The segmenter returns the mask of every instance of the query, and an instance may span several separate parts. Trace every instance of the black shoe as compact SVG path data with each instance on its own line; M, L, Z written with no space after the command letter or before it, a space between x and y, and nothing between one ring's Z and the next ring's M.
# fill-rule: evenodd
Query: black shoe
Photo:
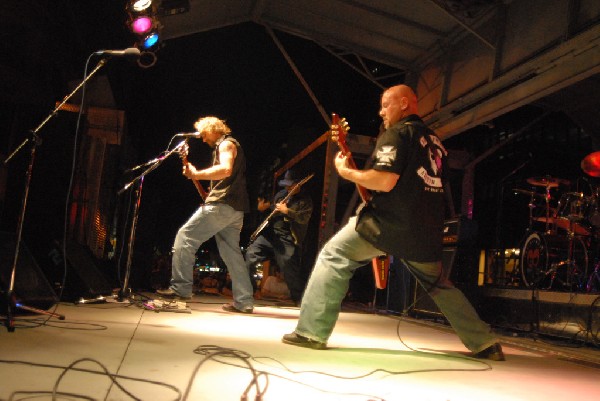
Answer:
M229 312L240 313L247 314L251 314L253 313L253 309L252 307L248 307L243 309L238 309L231 303L227 304L222 304L222 309Z
M474 357L478 358L487 359L494 361L505 361L505 357L500 344L496 343L491 346L475 354Z
M326 343L321 342L310 339L299 335L294 332L293 333L287 334L282 337L282 342L288 344L308 348L319 350L323 350L327 348Z
M161 297L166 298L172 299L189 300L192 298L190 297L185 297L181 296L171 288L167 288L169 289L162 290L158 290L155 292L161 296Z

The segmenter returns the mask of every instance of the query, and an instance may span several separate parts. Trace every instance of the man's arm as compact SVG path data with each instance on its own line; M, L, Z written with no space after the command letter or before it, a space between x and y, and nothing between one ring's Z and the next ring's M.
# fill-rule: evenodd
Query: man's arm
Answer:
M363 170L353 169L348 166L348 158L351 154L343 155L339 151L335 159L335 166L338 172L341 177L364 187L370 190L375 190L384 192L388 192L394 188L400 176L395 173L371 169Z
M219 163L205 169L197 170L192 164L187 164L184 168L183 173L186 177L197 180L219 180L228 177L232 174L234 161L237 154L237 148L233 142L226 140L219 145Z
M311 198L305 198L294 202L290 207L284 204L276 204L277 209L288 216L292 220L299 224L307 224L312 214L313 206Z

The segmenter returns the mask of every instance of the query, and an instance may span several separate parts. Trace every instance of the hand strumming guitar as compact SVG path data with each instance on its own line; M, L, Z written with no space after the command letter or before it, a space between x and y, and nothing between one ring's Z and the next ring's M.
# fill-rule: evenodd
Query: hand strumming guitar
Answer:
M183 165L183 167L182 174L188 178L189 179L194 179L194 178L198 171L192 164L188 163L187 163Z

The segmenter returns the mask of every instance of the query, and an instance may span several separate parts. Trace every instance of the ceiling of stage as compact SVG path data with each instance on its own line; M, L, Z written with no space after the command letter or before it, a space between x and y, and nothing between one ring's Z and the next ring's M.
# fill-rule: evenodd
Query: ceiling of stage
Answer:
M425 100L425 118L444 139L532 102L549 107L575 109L564 100L584 97L592 110L598 102L594 73L566 77L558 82L548 74L533 85L531 78L541 74L558 59L565 60L569 51L559 52L536 65L535 59L558 48L585 46L583 42L567 43L583 31L598 32L599 9L593 0L562 1L520 0L248 0L162 0L162 7L168 11L161 18L165 42L248 23L262 27L275 43L285 34L307 39L339 59L341 65L382 86L412 79L411 86L419 85L419 96ZM0 72L3 78L0 84L0 99L25 103L36 98L56 98L57 86L66 79L77 80L85 57L93 50L130 47L132 39L125 26L124 0L112 2L23 0L18 2L1 2L0 7ZM585 122L584 112L579 110L574 118L586 124L585 129L595 134L600 128L591 121ZM500 105L507 90L522 94L522 98ZM590 84L571 85L592 77ZM592 34L586 39L595 43L599 40ZM504 12L507 23L500 19ZM437 82L430 82L433 75Z
M189 11L164 18L164 36L168 39L251 21L271 29L285 32L314 41L336 55L354 63L358 57L376 61L396 68L398 72L415 70L451 35L461 32L474 32L467 27L477 24L478 19L493 9L496 0L425 0L421 1L407 0L380 0L376 1L350 0L189 0ZM179 0L165 0L165 4L186 3Z
M252 21L274 33L285 32L314 42L368 78L385 84L402 81L408 71L417 70L452 37L465 33L482 38L472 26L493 9L498 0L379 0L374 2L365 0L162 0L161 6L168 10L188 5L184 12L161 16L162 36L165 41ZM70 57L86 49L94 50L127 43L123 32L125 17L124 7L97 4L102 2L82 0L75 3L64 1L23 0L18 2L1 2L0 17L4 23L0 25L0 49L4 50L0 65L5 92L13 90L16 97L23 96L23 90L32 92L33 80L57 70L65 74L80 70ZM36 90L48 90L47 82ZM127 3L123 0L114 3Z

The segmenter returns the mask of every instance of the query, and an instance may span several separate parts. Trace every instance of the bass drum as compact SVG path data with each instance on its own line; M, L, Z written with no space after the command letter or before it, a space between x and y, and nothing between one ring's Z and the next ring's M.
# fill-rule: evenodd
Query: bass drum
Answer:
M580 237L574 236L571 244L567 236L555 234L534 232L527 237L521 250L520 261L522 278L525 286L541 289L548 289L553 288L565 290L574 290L584 285L588 266L588 254L586 245ZM569 263L569 249L572 245L571 260Z

